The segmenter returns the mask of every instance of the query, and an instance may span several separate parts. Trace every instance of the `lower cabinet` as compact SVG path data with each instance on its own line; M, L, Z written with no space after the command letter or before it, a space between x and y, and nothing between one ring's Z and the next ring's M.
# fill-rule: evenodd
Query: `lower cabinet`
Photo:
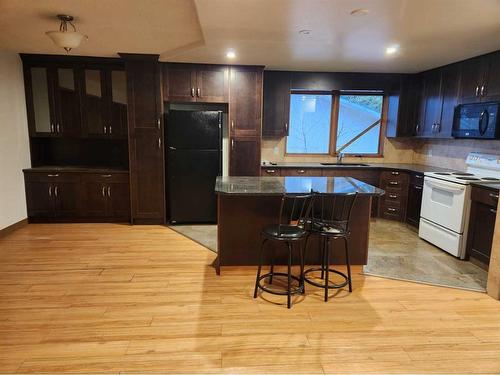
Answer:
M496 190L477 187L472 187L471 199L472 201L470 216L469 227L466 247L467 251L467 256L477 261L487 269L490 259L494 230L495 226L499 192Z
M420 173L411 173L410 178L410 183L408 191L408 200L407 205L406 220L407 224L417 228L419 227L422 198L423 186L423 181L424 175Z
M82 172L42 172L24 171L28 216L29 222L86 222L130 222L130 208L129 177L128 173L106 173L98 174Z
M232 137L230 141L231 142L230 149L230 165L229 167L231 176L260 176L260 137Z
M382 171L380 175L380 188L386 191L385 195L380 198L379 215L383 218L400 221L405 221L408 195L409 177L409 173L396 170L391 170L389 171Z

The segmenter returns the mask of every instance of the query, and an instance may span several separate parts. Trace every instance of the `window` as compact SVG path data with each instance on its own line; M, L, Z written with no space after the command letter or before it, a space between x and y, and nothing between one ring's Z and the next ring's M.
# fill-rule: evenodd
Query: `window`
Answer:
M336 149L336 153L342 152L348 154L371 154L375 155L379 154L379 147L381 124L383 95L340 95L339 102L339 112L337 124Z
M292 92L290 98L290 125L286 145L286 154L336 154L340 153L360 155L380 155L380 143L381 121L383 101L383 95L378 93L348 94L338 94L307 92ZM332 119L332 113L339 115Z
M326 94L319 94L309 93L305 94L297 93L292 93L290 100L290 121L289 134L286 145L286 152L292 154L329 154L332 102L332 95Z

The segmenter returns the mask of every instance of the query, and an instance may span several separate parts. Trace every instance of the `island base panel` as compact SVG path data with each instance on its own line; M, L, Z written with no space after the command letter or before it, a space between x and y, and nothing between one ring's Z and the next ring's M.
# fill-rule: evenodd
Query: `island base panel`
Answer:
M261 231L264 226L277 223L281 199L281 196L256 196L230 195L218 194L218 258L215 266L257 265L260 247L262 242ZM351 226L351 237L349 241L349 249L350 261L352 265L365 265L367 261L368 241L371 204L371 196L358 196L352 211ZM270 264L273 249L276 255L275 264L286 264L287 249L285 244L274 241L267 241L262 264ZM317 236L311 236L308 241L306 256L306 264L320 264L320 243ZM336 240L331 243L331 264L345 264L345 252L343 240ZM294 264L299 264L299 253L298 248L294 253Z

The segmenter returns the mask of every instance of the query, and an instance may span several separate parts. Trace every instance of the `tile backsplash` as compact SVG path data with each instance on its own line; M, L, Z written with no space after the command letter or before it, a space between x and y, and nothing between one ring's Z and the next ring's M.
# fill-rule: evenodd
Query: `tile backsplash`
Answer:
M407 163L424 164L460 170L466 170L465 160L468 154L473 151L495 154L500 154L500 140L470 140L448 139L444 140L404 139L390 139L384 138L384 156L376 158L364 157L359 157L345 158L345 161L353 162L390 163ZM297 156L285 155L285 138L279 139L263 139L261 157L262 161L283 162L322 162L335 161L335 157L324 155L302 156Z

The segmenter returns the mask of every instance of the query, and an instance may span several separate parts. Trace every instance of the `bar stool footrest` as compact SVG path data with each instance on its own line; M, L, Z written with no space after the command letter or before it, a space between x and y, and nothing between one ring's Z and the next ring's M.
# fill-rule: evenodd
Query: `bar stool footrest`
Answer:
M344 287L348 285L349 281L348 277L345 273L329 268L329 273L334 273L342 277L345 281L339 284L332 283L327 286L328 289L339 289ZM321 284L311 280L307 277L307 274L311 272L322 271L327 271L321 267L317 267L315 268L311 268L305 271L304 272L304 280L308 283L314 286L325 289L325 283Z
M273 273L267 273L260 276L258 282L258 288L265 292L276 295L287 295L288 293L286 289L282 291L271 290L261 284L262 279L273 277L278 276L282 276L288 279L288 273L275 272ZM292 275L291 274L291 278L299 283L299 286L291 288L291 295L298 294L302 294L304 289L302 282L299 277Z

